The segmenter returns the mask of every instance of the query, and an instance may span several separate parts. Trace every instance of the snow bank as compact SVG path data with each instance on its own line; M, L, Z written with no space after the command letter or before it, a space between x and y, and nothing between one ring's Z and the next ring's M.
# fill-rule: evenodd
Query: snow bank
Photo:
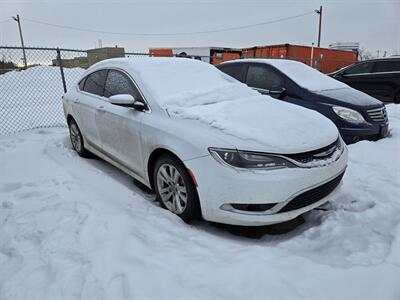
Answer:
M60 126L65 126L65 119L63 114L61 97L64 93L62 83L60 71L59 67L47 66L37 66L21 71L13 71L0 75L0 134L8 134L29 129L41 127ZM69 69L65 67L64 71L68 90L85 70L79 68Z
M66 129L43 129L0 138L0 271L0 299L133 299L179 299L248 299L255 297L262 299L400 299L400 228L400 159L400 105L387 105L393 136L376 142L365 141L349 146L349 164L343 185L325 211L315 210L305 215L306 222L290 233L281 235L265 235L260 239L254 240L232 235L222 229L203 223L190 226L158 206L151 195L145 194L132 184L131 178L101 160L80 158L71 149Z

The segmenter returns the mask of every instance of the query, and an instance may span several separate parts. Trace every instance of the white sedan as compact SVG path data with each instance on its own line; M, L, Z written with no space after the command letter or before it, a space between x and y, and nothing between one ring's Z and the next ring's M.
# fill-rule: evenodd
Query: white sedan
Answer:
M347 165L347 150L334 124L318 113L292 104L277 101L262 95L206 63L185 58L118 58L99 62L88 69L74 88L63 96L64 111L69 126L72 145L79 155L84 156L91 152L119 168L155 191L160 204L186 221L200 218L221 223L241 225L263 225L277 223L292 219L327 202L340 183Z

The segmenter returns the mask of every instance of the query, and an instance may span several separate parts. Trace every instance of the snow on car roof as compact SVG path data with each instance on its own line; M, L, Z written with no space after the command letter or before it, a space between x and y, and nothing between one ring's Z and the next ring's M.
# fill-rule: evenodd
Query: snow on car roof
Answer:
M334 79L303 63L298 61L282 59L242 59L229 62L226 64L246 61L247 62L251 62L262 63L267 64L273 66L278 69L286 75L300 86L307 89L311 91L316 91L336 89L347 88L349 87L347 85Z
M117 58L104 61L96 64L103 67L119 65L126 69L151 93L162 107L175 106L183 106L190 107L196 105L215 103L223 101L230 101L249 96L255 96L259 94L243 84L222 72L210 64L197 60L185 58L135 57L130 58Z

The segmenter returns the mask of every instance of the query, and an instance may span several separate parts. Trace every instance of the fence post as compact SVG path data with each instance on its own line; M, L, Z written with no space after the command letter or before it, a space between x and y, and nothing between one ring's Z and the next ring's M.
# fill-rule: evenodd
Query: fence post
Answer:
M67 91L66 83L65 78L62 62L60 49L58 47L57 50L57 61L60 68L62 82L63 84L64 93L68 92Z

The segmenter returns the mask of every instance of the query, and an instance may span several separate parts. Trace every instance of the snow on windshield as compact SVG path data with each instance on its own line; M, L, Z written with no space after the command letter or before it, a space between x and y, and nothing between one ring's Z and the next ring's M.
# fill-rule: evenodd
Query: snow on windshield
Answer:
M133 60L132 67L151 93L162 107L179 106L189 107L197 105L201 105L226 101L230 101L248 96L255 96L260 95L246 86L220 71L212 65L196 60L184 58L138 58Z

